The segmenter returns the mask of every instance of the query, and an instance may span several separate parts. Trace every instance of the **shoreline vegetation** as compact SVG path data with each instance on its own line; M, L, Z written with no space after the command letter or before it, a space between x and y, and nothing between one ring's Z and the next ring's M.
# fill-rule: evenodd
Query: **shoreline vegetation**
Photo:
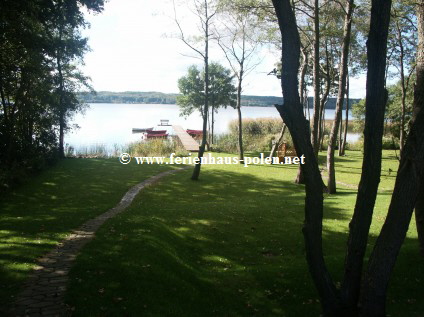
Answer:
M106 144L94 144L90 146L67 146L66 153L66 157L92 158L113 157L117 157L122 153L129 153L133 156L169 156L170 153L175 153L179 156L186 156L189 154L184 149L178 140L174 138L173 140L168 140L156 139L145 141L137 141L126 144L115 144L111 150ZM260 153L270 154L273 143L278 139L282 126L281 120L277 118L245 118L243 122L244 145L245 149L249 155ZM209 145L211 145L212 151L236 154L238 153L238 127L237 120L232 120L229 125L228 133L214 134L214 143ZM332 124L332 120L325 120L324 138L321 150L323 151L327 148L328 137ZM363 143L361 139L356 141L348 141L348 150L361 151ZM287 130L282 140L292 149L293 146L290 134ZM354 130L354 120L349 120L348 133L356 133ZM391 149L388 145L385 149Z
M100 91L95 93L87 92L82 92L78 93L78 99L84 103L100 103L133 104L176 104L176 97L179 95L174 93L150 92L135 92L131 91L121 92ZM247 107L272 107L276 104L283 104L283 97L269 96L241 95L241 105ZM336 98L330 97L326 105L326 109L335 109L336 103ZM349 108L351 109L353 105L362 99L349 99ZM309 108L313 110L313 97L308 97Z

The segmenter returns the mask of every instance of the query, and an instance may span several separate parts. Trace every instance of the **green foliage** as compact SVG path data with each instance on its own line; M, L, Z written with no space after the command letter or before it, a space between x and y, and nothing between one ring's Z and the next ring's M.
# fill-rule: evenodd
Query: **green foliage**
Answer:
M205 94L204 89L205 75L204 71L201 72L194 64L188 68L188 74L178 80L178 85L181 95L177 97L177 103L180 107L180 114L183 116L187 116L197 110L203 115L203 109L205 101ZM231 71L225 68L221 65L217 63L209 63L209 98L208 102L211 109L217 111L219 107L226 107L228 106L235 107L236 97L235 95L236 89L232 82L233 78Z
M82 102L87 103L108 103L131 104L176 104L176 98L177 94L169 94L158 92L135 92L130 91L126 92L118 92L100 91L98 92L82 92L78 93L78 97Z
M82 105L75 96L75 92L87 83L87 78L80 73L76 66L88 48L86 39L81 37L80 30L86 26L82 7L99 12L103 7L103 0L43 1L16 1L6 0L0 2L1 39L0 44L0 124L0 191L14 182L15 175L22 175L38 169L58 156L59 138L68 127L67 122L72 113L81 109Z
M243 135L247 135L256 136L270 134L275 134L279 133L282 125L282 120L277 118L258 118L252 119L248 118L243 120L242 129ZM238 132L238 124L237 120L230 121L229 127L230 133L237 134Z
M270 151L273 142L281 131L282 125L281 119L275 118L258 118L254 119L243 119L242 126L243 131L244 147L246 151L255 152L265 152ZM214 148L216 151L230 153L238 153L238 120L232 120L229 125L229 133L227 134L217 136L216 140L216 144ZM292 145L291 138L287 130L283 141Z
M397 84L388 87L388 92L389 96L388 101L386 112L386 120L387 120L390 133L394 138L399 139L400 135L401 122L402 108L402 91L401 86L399 81ZM412 117L413 99L413 90L408 88L405 101L405 130L407 134L409 130L409 125L408 123ZM414 78L411 79L414 80Z
M352 114L355 120L354 123L354 131L362 133L364 129L365 123L365 99L363 99L353 105L351 109L352 109Z
M390 22L388 42L388 62L390 66L388 74L389 76L397 78L401 77L403 71L403 75L408 80L414 69L416 52L417 39L418 33L416 27L415 3L408 1L394 0L392 4L392 16Z
M385 116L386 127L385 130L385 139L383 143L385 145L382 147L386 149L399 148L399 140L401 123L402 107L402 92L400 80L398 83L387 87L388 95L388 102L386 107ZM365 98L352 106L352 114L355 119L354 124L354 131L359 132L363 132L365 123ZM410 88L407 92L405 102L406 107L405 116L405 130L407 134L409 130L409 125L408 123L412 117L413 92ZM413 82L415 77L410 77Z
M204 92L204 82L201 73L195 65L189 67L187 76L183 77L178 80L178 87L182 95L176 97L176 101L180 108L180 114L183 116L187 116L194 112L195 110L199 110L203 116L203 107L205 99Z

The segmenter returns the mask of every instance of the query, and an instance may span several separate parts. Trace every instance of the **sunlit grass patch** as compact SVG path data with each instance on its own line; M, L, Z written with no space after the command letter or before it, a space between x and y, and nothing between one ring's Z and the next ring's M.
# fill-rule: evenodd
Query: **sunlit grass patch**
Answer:
M60 162L54 167L31 179L28 183L1 197L0 204L0 303L3 310L7 309L14 296L20 289L21 284L36 265L36 259L49 251L68 235L72 229L76 228L84 222L106 211L118 203L126 191L135 184L172 166L149 165L141 166L135 164L123 165L116 159L67 159Z

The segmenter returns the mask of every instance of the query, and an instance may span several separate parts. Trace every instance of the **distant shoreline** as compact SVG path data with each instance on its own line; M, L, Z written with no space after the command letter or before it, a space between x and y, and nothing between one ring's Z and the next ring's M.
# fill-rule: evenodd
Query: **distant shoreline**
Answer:
M95 94L87 92L82 92L78 94L78 98L85 103L97 103L120 104L164 104L175 105L178 94L155 92L118 92L100 91ZM264 96L242 95L241 101L243 107L274 107L275 104L283 104L283 98L275 96ZM330 97L327 102L326 109L335 109L336 103L336 98ZM309 109L313 109L313 97L308 97ZM349 102L350 107L361 99L350 99Z

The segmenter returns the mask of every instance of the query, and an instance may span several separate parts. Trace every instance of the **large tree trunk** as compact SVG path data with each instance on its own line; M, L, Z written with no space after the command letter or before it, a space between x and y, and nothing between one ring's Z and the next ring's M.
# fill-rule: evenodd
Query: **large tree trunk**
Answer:
M415 214L416 224L418 236L419 246L419 250L421 255L424 256L424 180L422 179L421 187L419 193L417 201L415 207Z
M416 82L414 92L414 115L423 107L424 101L424 0L419 0L416 9L418 25L418 40L416 74ZM422 183L421 187L421 191L416 204L415 209L416 223L421 254L424 256L424 184ZM424 182L424 178L422 178L422 182Z
M366 249L368 238L381 172L381 156L384 115L387 98L387 93L385 86L386 55L388 30L391 4L391 0L372 0L370 29L367 44L367 57L368 65L366 89L366 114L364 136L364 154L361 178L353 217L350 223L350 231L348 241L348 247L345 264L345 272L341 290L342 298L345 304L352 309L356 309L359 298L362 273L363 259Z
M306 198L305 203L305 220L303 229L308 266L321 300L322 308L325 314L335 316L340 307L340 303L336 289L324 262L322 246L323 189L323 183L314 151L310 138L308 122L303 114L298 91L298 78L300 47L300 41L294 13L290 4L290 0L273 0L273 2L282 36L282 75L281 79L284 101L284 105L276 105L277 109L291 133L296 151L299 156L304 155L307 161L302 167L304 169Z
M340 70L340 76L334 122L332 127L328 144L327 155L327 160L328 182L327 187L330 194L336 193L336 185L335 170L334 155L337 138L342 115L346 84L346 80L348 73L348 60L351 30L352 16L354 4L354 0L348 0L346 14L344 24L344 29L342 51Z
M421 188L424 184L422 181L424 178L424 112L423 108L424 96L424 81L417 76L414 99L414 103L415 115L412 121L411 129L405 144L400 163L390 206L386 219L369 260L369 265L366 276L364 280L363 292L361 300L363 316L386 316L386 299L389 280L395 264L399 251L407 233L414 207ZM424 11L424 0L420 0L418 6L418 17L422 19ZM424 64L421 64L420 70L417 67L417 71L424 71Z
M314 100L314 112L312 128L311 135L311 139L312 145L314 149L315 156L318 157L319 145L319 136L320 112L320 82L319 59L320 36L319 21L319 0L314 0L314 49L313 72Z

